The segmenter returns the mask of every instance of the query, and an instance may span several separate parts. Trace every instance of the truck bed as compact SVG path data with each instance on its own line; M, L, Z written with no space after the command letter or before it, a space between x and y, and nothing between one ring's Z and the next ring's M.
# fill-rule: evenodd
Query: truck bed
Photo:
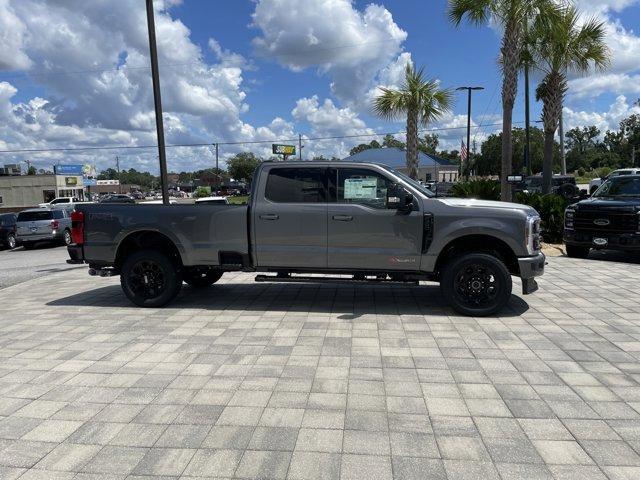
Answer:
M112 265L115 261L118 247L128 236L141 232L156 232L165 236L175 244L185 266L220 264L220 252L232 252L244 255L249 255L248 228L248 207L229 205L172 205L89 204L77 206L77 210L83 212L85 225L84 260L89 263Z

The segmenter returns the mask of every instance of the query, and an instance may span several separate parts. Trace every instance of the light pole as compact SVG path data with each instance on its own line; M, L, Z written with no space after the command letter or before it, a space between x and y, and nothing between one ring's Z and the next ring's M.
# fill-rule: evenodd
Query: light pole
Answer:
M156 41L153 0L146 0L146 10L147 14L150 56L154 97L154 101L159 155L160 173L162 196L164 205L169 205L167 170L165 144L162 110L160 83Z
M476 86L469 86L465 87L459 87L455 90L459 91L468 90L468 107L467 130L467 145L466 143L467 155L466 155L468 166L470 163L470 156L471 148L470 144L471 130L471 122L472 100L472 91L479 91L484 90L484 87ZM461 159L461 163L460 172L462 177L463 170L462 157Z

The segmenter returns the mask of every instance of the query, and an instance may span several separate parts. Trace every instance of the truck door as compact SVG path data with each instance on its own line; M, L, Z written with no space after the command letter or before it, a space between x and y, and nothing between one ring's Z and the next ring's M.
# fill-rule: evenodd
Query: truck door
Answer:
M260 186L257 191L261 198L255 198L253 210L255 251L258 267L327 268L327 168L295 167L274 166L264 170Z
M333 168L329 170L329 187L333 197L328 209L328 267L337 269L390 270L416 271L420 269L423 229L423 215L421 211L403 212L387 208L387 191L396 182L379 171L367 167L357 168Z

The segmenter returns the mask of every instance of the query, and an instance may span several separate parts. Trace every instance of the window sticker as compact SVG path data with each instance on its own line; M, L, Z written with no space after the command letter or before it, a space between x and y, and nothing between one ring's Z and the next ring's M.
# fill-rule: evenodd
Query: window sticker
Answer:
M344 200L359 199L377 199L377 178L350 178L345 180L344 189Z

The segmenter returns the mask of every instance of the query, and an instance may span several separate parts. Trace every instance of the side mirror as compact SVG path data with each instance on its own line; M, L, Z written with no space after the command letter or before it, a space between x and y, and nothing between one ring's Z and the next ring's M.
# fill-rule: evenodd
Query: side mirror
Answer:
M387 208L404 212L413 210L414 195L410 193L405 190L401 185L396 184L388 190L387 195Z

